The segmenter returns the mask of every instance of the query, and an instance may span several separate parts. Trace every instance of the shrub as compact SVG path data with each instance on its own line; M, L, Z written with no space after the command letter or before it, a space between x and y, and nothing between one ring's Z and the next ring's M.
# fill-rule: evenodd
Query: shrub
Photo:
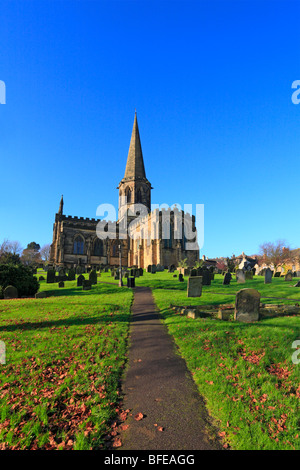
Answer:
M14 286L18 291L19 297L26 296L32 296L38 291L39 287L39 283L35 276L32 274L32 270L26 266L20 265L2 264L0 267L0 285L3 292L6 287L10 285Z

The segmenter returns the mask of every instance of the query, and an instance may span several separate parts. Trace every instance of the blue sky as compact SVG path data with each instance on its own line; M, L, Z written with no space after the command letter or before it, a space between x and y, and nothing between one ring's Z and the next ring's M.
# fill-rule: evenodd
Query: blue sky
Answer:
M1 160L0 211L0 239L18 240L25 246L33 240L43 245L51 242L54 217L63 193L66 214L93 218L100 203L118 203L117 187L124 174L135 108L137 113L147 176L153 186L152 203L205 204L204 246L201 253L210 257L257 253L262 242L286 239L293 248L300 246L298 207L300 142L299 138L300 106L292 103L292 81L300 79L300 3L295 1L158 1L5 1L1 3L0 54L0 79L6 83L6 105L0 105L0 156Z

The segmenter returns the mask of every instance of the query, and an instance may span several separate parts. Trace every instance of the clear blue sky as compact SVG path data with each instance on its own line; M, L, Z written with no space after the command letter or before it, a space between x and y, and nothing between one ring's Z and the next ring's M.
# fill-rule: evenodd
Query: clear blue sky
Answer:
M6 1L1 3L0 54L0 79L6 83L6 105L0 105L0 153L1 157L0 214L0 239L18 240L25 246L33 240L41 244L51 243L54 218L62 193L65 201L64 212L68 215L94 217L99 203L118 203L117 186L124 174L135 108L137 112L147 176L153 186L152 203L205 204L205 239L202 253L210 257L257 253L260 243L285 238L293 248L300 246L299 192L300 148L300 106L292 103L292 81L300 79L300 3L286 1L153 1Z

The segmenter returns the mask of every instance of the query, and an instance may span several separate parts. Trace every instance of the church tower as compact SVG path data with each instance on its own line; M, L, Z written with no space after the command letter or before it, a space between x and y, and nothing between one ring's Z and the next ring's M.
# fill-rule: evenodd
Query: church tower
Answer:
M151 210L151 185L146 176L140 138L136 112L135 114L127 161L124 178L120 182L118 187L119 191L119 222L123 217L125 212L134 204L143 204L147 209L149 214ZM128 217L128 221L130 221L131 217Z

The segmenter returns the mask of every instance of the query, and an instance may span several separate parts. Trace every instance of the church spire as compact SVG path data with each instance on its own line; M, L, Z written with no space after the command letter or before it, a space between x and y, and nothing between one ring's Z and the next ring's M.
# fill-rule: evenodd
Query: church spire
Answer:
M63 194L61 197L59 208L58 214L62 215L63 213L63 207L64 203L63 198Z
M140 138L137 119L137 115L135 110L134 121L130 143L125 173L125 178L133 179L140 178L146 178L145 170L142 151Z

